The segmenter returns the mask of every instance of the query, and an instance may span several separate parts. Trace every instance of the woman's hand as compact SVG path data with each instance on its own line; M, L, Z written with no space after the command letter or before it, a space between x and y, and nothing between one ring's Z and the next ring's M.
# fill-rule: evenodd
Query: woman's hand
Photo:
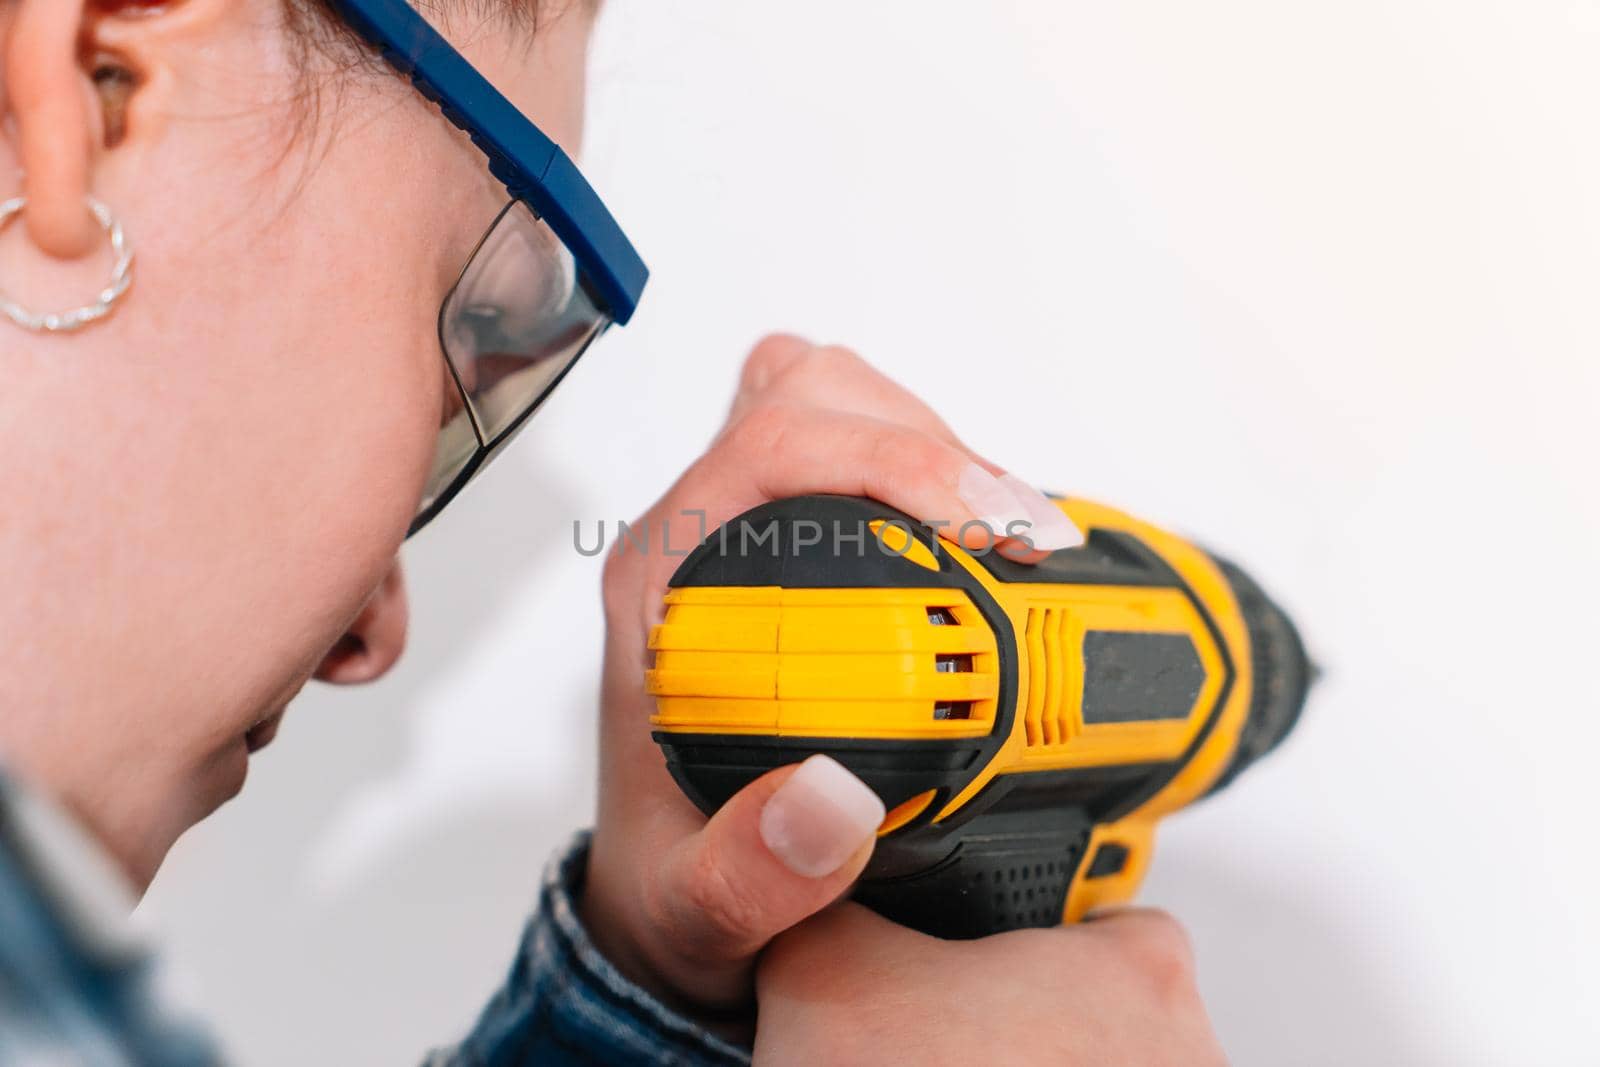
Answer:
M759 1020L754 1061L764 1067L789 1064L1024 1064L1204 1067L1225 1062L1196 990L1190 947L1182 928L1164 913L1132 908L1072 927L1011 932L974 941L943 941L900 927L854 904L840 904L777 938L763 956L758 970Z
M592 936L603 952L628 975L680 1009L708 1019L747 1012L752 1003L754 958L772 937L829 905L848 889L867 861L883 810L873 793L839 765L822 757L773 772L745 788L708 822L671 780L648 726L654 704L643 688L649 628L660 620L666 582L698 535L713 528L760 503L815 492L871 497L954 532L977 519L963 539L973 549L990 545L990 530L1024 535L996 541L996 550L1023 561L1082 541L1081 534L1043 495L967 449L931 409L846 350L816 347L793 337L773 337L756 347L746 365L728 421L708 451L640 521L651 537L649 551L621 543L607 561L604 582L608 632L603 692L600 808L582 906ZM663 524L671 524L673 556L660 551Z

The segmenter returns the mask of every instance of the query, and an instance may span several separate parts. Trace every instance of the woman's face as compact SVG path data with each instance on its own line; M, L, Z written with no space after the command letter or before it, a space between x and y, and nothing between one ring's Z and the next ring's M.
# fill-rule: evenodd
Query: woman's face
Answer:
M404 638L406 606L394 560L429 470L447 383L434 325L441 300L506 196L473 147L406 83L384 71L328 74L321 56L299 57L279 0L171 0L166 5L100 3L77 15L86 49L65 75L41 60L28 10L80 6L81 0L18 0L0 12L7 114L0 172L54 173L38 145L62 124L26 113L64 92L80 94L85 123L58 133L90 142L88 185L122 218L137 255L134 286L112 318L75 335L36 336L0 322L0 499L0 707L0 759L64 797L114 849L135 878L147 881L176 836L241 788L250 747L269 737L278 712L314 673L341 682L370 680L394 662ZM500 21L446 21L441 28L499 88L574 155L581 135L588 4L544 11L536 37ZM0 232L0 290L43 308L72 305L100 286L106 250L52 260L23 221Z

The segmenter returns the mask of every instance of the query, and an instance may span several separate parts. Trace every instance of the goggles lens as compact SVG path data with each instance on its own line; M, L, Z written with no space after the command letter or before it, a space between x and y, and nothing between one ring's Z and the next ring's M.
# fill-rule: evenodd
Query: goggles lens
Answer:
M523 204L514 200L496 219L443 306L439 326L440 339L454 382L447 384L435 463L413 531L432 517L521 427L610 321L589 294L570 254L558 237Z

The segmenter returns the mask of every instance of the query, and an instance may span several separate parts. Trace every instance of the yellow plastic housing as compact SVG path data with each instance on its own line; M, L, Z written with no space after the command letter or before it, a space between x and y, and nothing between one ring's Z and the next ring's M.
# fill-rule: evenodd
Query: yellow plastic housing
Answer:
M1063 919L1075 920L1092 908L1124 902L1134 894L1147 866L1156 820L1202 796L1229 764L1247 714L1251 693L1249 635L1228 582L1206 553L1176 536L1103 505L1072 499L1057 504L1083 530L1107 529L1131 533L1163 559L1188 589L999 580L976 558L947 541L940 546L973 576L999 607L1018 653L1016 711L1008 734L986 766L933 817L935 822L951 817L997 776L1169 762L1189 754L1183 766L1158 792L1116 823L1094 827L1088 857L1107 843L1127 849L1127 861L1114 874L1092 877L1085 859L1068 891ZM927 588L686 587L670 590L664 622L650 635L655 658L646 686L657 699L656 729L670 733L913 740L986 736L997 721L1000 663L995 632L963 591L931 585ZM1084 634L1090 631L1186 635L1192 643L1205 675L1188 716L1149 721L1086 722L1084 718ZM920 816L933 797L914 797L891 812L883 831L888 834ZM893 548L905 550L904 534L891 526L876 531ZM939 669L939 657L971 657L959 672ZM953 624L929 625L930 612L944 612ZM1234 683L1218 707L1231 660ZM913 545L929 558L912 561L937 570L925 546ZM1216 719L1198 747L1195 739L1213 713ZM957 717L939 717L938 709L953 707Z

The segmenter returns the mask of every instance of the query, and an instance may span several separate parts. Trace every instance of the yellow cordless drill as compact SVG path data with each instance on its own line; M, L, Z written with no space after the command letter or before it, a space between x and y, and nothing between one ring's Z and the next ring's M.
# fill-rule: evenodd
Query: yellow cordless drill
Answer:
M961 938L1076 920L1092 908L1130 900L1148 865L1156 820L1218 789L1283 739L1299 716L1313 674L1295 628L1247 575L1190 543L1113 509L1072 498L1056 502L1086 534L1086 543L1029 566L958 545L893 508L862 498L810 496L763 505L721 527L688 557L672 579L664 621L650 636L656 662L646 681L657 702L654 735L678 784L708 814L755 777L820 751L842 762L878 793L889 811L854 898L893 920L941 937Z

